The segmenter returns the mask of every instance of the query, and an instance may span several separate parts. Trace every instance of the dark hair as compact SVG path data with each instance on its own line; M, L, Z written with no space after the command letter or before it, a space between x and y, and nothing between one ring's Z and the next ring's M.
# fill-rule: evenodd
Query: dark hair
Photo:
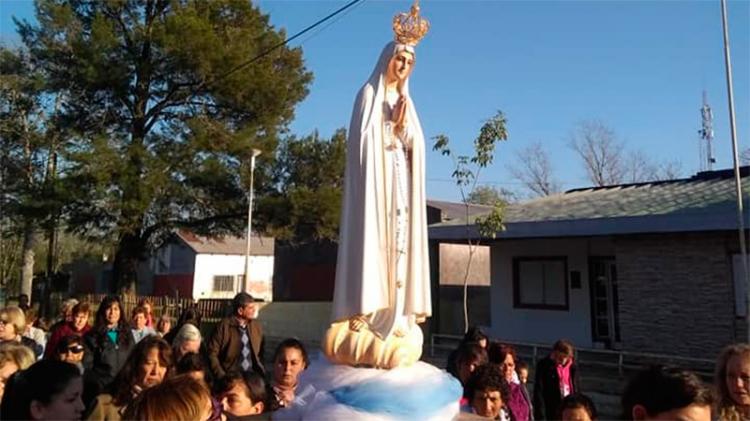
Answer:
M480 327L476 326L470 326L466 332L462 340L462 343L477 343L483 340L488 340L488 336L484 333Z
M25 370L19 371L10 377L6 386L0 409L3 419L22 420L31 419L30 408L32 401L38 401L43 404L49 404L55 396L64 391L71 381L81 376L79 369L74 365L60 361L50 359L38 361Z
M120 317L117 326L117 341L118 345L130 345L133 341L131 332L126 317L123 317L124 309L118 297L116 296L106 296L99 306L96 313L93 331L98 334L100 342L106 340L107 325L106 314L107 309L116 304L117 304L120 310Z
M270 394L265 379L260 375L254 372L245 372L243 373L233 373L226 376L222 383L220 394L225 394L234 386L238 383L242 385L246 395L254 404L258 402L264 402L264 407L268 408Z
M554 351L566 356L573 356L574 352L574 348L571 342L566 340L562 339L555 342L552 349Z
M191 305L183 310L177 322L175 327L179 329L185 324L189 323L195 325L193 326L199 327L202 319L202 313L200 309L195 305Z
M158 336L152 335L146 337L140 341L130 353L127 359L109 387L115 405L121 406L128 403L132 400L132 392L133 386L137 384L142 374L140 370L150 351L154 348L158 349L161 364L167 368L165 377L171 375L172 365L172 350L168 343Z
M471 402L476 392L486 390L495 391L499 391L501 395L504 405L508 403L510 394L509 387L503 376L502 372L498 366L493 364L484 364L476 369L472 374L464 387L464 397Z
M56 356L60 354L66 353L68 348L72 345L76 344L83 345L83 340L80 335L75 334L71 334L66 336L59 340L54 351Z
M693 404L704 406L713 404L713 396L711 391L695 373L675 367L654 366L639 372L629 381L622 395L622 406L623 410L622 419L632 419L632 411L635 405L642 405L648 414L652 416L672 410L686 407Z
M597 411L593 401L586 395L579 393L574 393L565 397L560 404L557 419L562 419L563 410L570 409L583 408L588 414L589 418L593 421L595 421L598 417Z
M187 374L191 372L203 371L205 373L207 370L206 366L203 360L200 355L196 353L191 352L182 356L179 360L175 365L176 374Z
M489 362L502 365L506 359L507 355L511 355L513 359L514 363L518 360L515 349L510 345L502 344L498 342L492 342L488 348L488 356Z
M459 367L465 363L475 363L479 365L487 364L488 360L487 351L476 343L468 343L459 347L456 357L456 366Z
M235 313L240 309L246 305L254 302L254 298L249 294L245 292L241 292L236 294L232 301L233 305L233 313Z
M309 365L309 360L307 352L302 342L295 338L287 338L280 343L277 347L274 353L272 361L275 363L277 359L285 349L292 348L299 350L302 356L305 370Z

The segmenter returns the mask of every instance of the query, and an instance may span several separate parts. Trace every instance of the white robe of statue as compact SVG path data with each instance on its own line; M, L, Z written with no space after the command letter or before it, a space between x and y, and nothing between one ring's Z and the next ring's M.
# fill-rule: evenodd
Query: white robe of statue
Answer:
M348 134L344 193L333 305L333 322L340 322L358 315L364 315L369 329L382 339L386 339L398 329L404 332L414 328L416 319L429 317L431 313L430 282L425 201L425 145L424 138L414 105L410 98L407 78L401 91L407 100L406 126L398 137L388 116L398 99L398 93L387 93L385 81L389 62L396 53L405 50L414 53L413 47L391 41L385 47L371 76L356 97Z

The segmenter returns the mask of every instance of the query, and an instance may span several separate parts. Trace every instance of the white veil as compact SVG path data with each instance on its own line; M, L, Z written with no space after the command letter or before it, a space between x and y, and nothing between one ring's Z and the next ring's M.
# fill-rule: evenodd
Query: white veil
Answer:
M348 132L347 159L333 306L333 321L341 321L354 315L371 313L393 307L394 278L388 274L388 262L386 249L387 227L384 184L383 127L383 106L386 90L385 77L391 59L397 52L406 50L414 54L414 47L390 41L383 49L374 70L356 98ZM412 152L411 167L412 180L410 204L408 271L409 280L406 284L404 314L425 317L431 316L430 285L425 203L424 138L419 120L409 94L408 77L403 86L402 92L407 101L406 130L410 135ZM391 332L381 330L383 337Z

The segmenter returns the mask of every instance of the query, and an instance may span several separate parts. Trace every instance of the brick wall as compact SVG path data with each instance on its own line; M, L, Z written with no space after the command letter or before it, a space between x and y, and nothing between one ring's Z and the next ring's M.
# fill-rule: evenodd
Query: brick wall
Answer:
M628 351L667 353L702 358L714 358L723 346L734 341L737 330L734 312L734 297L730 253L735 252L737 240L733 233L687 233L618 237L615 242L618 279L620 322L623 349Z

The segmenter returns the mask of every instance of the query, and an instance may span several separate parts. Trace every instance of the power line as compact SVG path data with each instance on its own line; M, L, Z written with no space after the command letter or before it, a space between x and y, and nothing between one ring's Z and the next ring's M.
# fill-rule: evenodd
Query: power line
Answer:
M355 10L355 7L349 9L344 13L339 16L335 19L330 22L326 25L318 29L310 34L299 42L300 45L305 43L319 34L342 19L354 10Z
M223 79L263 58L272 52L306 33L353 6L364 0L353 0L330 14L307 27L284 41L280 42L249 60L236 66L212 81L214 82Z
M527 184L519 181L495 181L491 180L485 181L481 180L477 185L525 185ZM456 179L428 178L425 180L429 182L448 183L456 183ZM579 181L558 181L564 185L581 185L587 183L588 181L583 180Z

